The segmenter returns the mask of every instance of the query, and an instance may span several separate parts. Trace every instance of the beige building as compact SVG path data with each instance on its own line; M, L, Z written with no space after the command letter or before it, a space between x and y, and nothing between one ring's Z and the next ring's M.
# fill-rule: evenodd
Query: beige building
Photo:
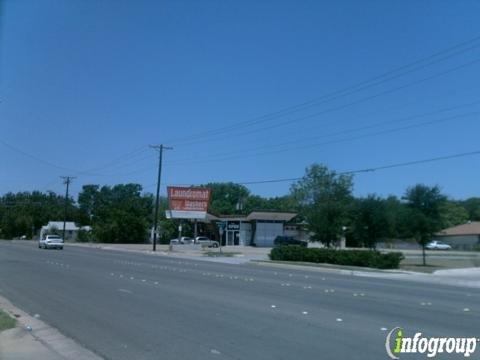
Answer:
M452 246L453 249L462 250L472 250L476 249L480 247L480 221L472 221L465 224L460 225L445 229L441 231L435 235L435 240L442 241Z

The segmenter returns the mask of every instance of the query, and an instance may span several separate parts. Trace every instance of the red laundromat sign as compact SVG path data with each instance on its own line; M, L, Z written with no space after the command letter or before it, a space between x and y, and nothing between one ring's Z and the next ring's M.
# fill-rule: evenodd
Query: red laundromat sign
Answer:
M207 212L211 194L211 190L207 188L191 187L168 187L167 189L168 193L169 205L170 210L179 211L192 211Z

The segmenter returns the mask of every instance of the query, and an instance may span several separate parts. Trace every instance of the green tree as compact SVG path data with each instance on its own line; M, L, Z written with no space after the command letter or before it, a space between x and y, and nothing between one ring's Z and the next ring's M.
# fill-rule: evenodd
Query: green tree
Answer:
M6 238L12 238L25 235L30 238L36 235L42 226L47 224L50 221L56 221L63 220L65 201L64 197L51 192L44 193L37 191L29 192L8 193L0 197L0 229L2 229L2 236ZM76 221L78 217L78 211L72 198L67 199L67 221Z
M266 210L289 211L296 211L297 207L298 207L295 198L290 195L268 198L264 198L260 196L256 195L249 195L245 203L244 210L245 214L255 210Z
M142 187L138 184L120 184L112 187L108 186L101 187L89 185L85 186L78 198L79 206L90 219L95 240L100 242L115 243L144 243L148 238L150 229L152 222L153 198L151 195L141 195Z
M472 197L462 202L462 204L465 208L467 211L469 215L469 220L474 221L480 221L480 198L478 197Z
M446 201L441 207L440 212L441 210L441 216L442 228L447 228L455 226L466 223L469 219L469 214L465 207L461 205L461 203L453 201Z
M353 199L352 195L353 179L351 175L342 175L338 174L334 171L329 170L326 166L315 164L306 169L306 173L302 179L291 186L291 193L293 197L297 202L300 213L307 222L308 229L314 234L312 240L321 242L328 246L338 239L342 231L342 227L346 225L348 221L348 212Z
M243 185L228 182L226 183L209 183L201 186L210 188L212 192L209 210L212 213L218 215L229 215L243 212L242 209L250 194L249 190Z
M408 229L407 231L408 223L404 220L408 211L405 203L395 196L388 196L384 201L385 217L386 215L388 229L386 237L391 239L408 237L409 236L404 234L408 233Z
M369 195L368 197L364 198L355 199L353 209L352 226L352 235L354 240L365 247L372 248L374 249L378 240L388 236L390 228L389 219L386 210L386 201L374 195Z
M418 184L407 189L404 199L409 210L407 217L409 225L409 232L417 241L422 247L423 261L423 265L426 265L425 245L430 241L434 234L442 229L442 217L441 210L446 200L445 196L441 194L439 186L430 187L422 184Z
M79 218L81 225L91 225L98 199L97 199L99 192L99 185L84 185L81 192L79 193L77 202L79 206Z

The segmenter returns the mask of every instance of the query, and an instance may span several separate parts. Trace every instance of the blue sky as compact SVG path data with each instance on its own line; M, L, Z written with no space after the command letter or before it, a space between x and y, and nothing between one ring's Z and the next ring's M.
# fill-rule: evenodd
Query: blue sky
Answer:
M174 147L164 157L163 184L197 184L212 181L249 181L302 176L306 167L316 161L341 172L479 150L480 74L480 3L476 1L246 1L122 1L6 0L1 11L0 193L37 189L64 192L59 175L77 176L71 187L75 195L83 184L141 183L147 191L155 191L157 155L148 145L163 143ZM477 197L480 155L355 175L355 194L400 195L414 183L438 184L451 198ZM288 193L289 182L248 185L253 194L272 196ZM401 69L372 83L363 82L399 68Z

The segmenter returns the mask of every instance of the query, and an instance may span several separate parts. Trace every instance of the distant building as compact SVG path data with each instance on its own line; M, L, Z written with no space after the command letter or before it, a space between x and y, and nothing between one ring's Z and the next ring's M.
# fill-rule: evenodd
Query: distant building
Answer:
M464 250L472 250L479 246L480 246L480 221L472 221L465 224L460 225L448 228L441 231L435 235L435 239L446 243L452 246L453 249Z
M283 236L286 232L286 224L296 217L298 214L291 212L267 211L252 211L249 215L220 216L217 217L209 214L210 216L209 220L216 222L220 221L225 223L225 230L222 239L222 244L228 246L245 246L272 247L274 244L274 239L278 236ZM289 235L298 235L296 231L294 234L290 230Z
M91 231L91 227L89 226L78 227L74 222L65 222L65 240L76 240L80 230L87 231ZM48 234L57 234L62 235L63 229L63 221L50 221L47 225L43 226L40 231L40 238L42 238Z

